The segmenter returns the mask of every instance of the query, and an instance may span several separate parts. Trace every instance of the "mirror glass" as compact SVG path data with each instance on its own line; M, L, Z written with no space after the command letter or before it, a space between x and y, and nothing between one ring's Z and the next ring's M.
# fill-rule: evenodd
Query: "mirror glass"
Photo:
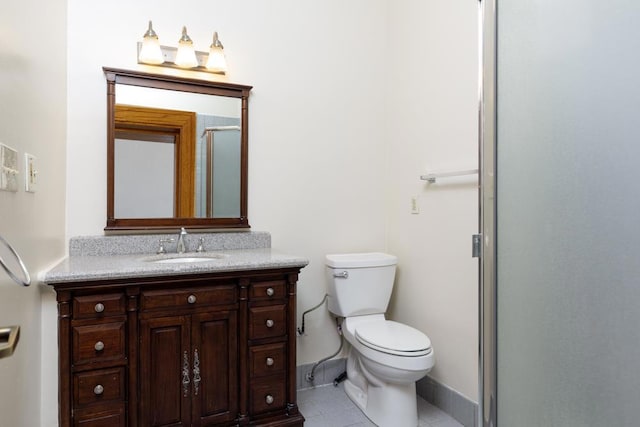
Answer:
M159 76L146 73L105 68L108 84L109 127L108 150L108 196L107 229L161 228L174 225L204 228L225 228L248 227L246 194L247 162L247 99L250 87L220 82L203 81L171 76Z
M137 106L172 111L176 113L195 113L195 171L194 200L194 216L200 218L231 218L240 216L240 193L241 101L235 98L171 91L159 89L116 84L116 110L120 106ZM115 174L115 215L120 218L159 217L172 217L176 208L174 204L174 139L168 143L159 138L151 141L137 142L133 139L119 139L116 130L116 138L114 170ZM150 198L157 202L152 204Z

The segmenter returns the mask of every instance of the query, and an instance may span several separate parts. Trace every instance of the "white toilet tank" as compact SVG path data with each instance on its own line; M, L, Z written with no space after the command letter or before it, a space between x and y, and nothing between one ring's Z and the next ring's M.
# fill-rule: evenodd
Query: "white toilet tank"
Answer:
M354 253L350 254L336 254L326 255L326 268L328 288L328 308L330 312L338 316L346 317L364 315L385 313L389 302L394 282L397 260L396 256L383 253Z

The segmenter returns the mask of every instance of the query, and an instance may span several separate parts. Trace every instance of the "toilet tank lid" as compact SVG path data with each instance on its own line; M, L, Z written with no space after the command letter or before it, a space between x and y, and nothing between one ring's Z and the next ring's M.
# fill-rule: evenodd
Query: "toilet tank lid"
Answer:
M389 254L377 252L372 252L370 253L331 254L326 255L326 265L330 267L339 268L355 268L374 267L396 265L397 263L397 257Z

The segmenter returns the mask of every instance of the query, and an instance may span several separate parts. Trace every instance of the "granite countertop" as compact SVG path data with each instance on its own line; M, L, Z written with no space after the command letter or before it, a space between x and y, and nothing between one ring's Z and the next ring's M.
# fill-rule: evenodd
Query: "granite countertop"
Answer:
M70 243L70 256L45 273L43 282L50 285L65 282L71 282L150 277L171 275L202 274L219 272L296 267L305 267L309 261L304 257L283 254L270 249L270 236L266 233L253 233L249 235L245 233L241 236L244 240L241 245L232 235L227 235L222 239L216 236L206 236L207 251L177 254L172 251L162 255L157 255L147 247L137 250L133 253L120 253L119 247L132 248L129 236L127 241L117 238L100 236L96 238L74 238ZM214 258L209 260L196 262L176 262L162 263L156 261L176 258L179 257L202 258ZM156 244L158 236L153 236L149 241Z
M159 263L151 261L176 257L177 254L156 255L144 254L89 256L70 256L45 274L44 281L47 284L66 282L127 278L219 272L292 267L305 267L308 263L308 259L278 253L267 247L257 249L243 249L181 254L187 257L214 257L212 261L196 262Z

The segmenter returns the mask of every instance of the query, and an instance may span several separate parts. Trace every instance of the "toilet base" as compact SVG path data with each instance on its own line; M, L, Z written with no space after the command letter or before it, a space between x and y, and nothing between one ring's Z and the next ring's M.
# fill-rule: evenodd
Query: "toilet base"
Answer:
M379 387L368 384L366 393L347 378L344 383L344 390L347 395L362 411L371 421L379 427L418 427L417 400L416 395L415 382L408 384L385 384L384 387Z

